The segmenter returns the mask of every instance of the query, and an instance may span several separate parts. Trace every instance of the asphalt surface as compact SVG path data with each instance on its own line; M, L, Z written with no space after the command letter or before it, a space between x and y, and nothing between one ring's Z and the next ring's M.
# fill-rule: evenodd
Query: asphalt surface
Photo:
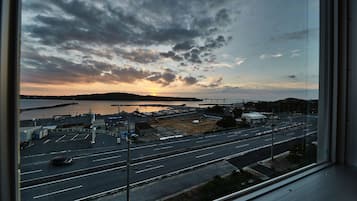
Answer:
M29 155L23 154L21 162L22 162L21 182L23 184L29 181L37 181L32 185L22 185L21 190L22 200L82 200L94 197L109 192L125 188L126 180L126 154L125 144L117 146L91 148L78 150L65 150L54 152ZM219 161L270 147L271 141L271 127L262 126L255 128L237 131L236 130L215 133L203 136L181 138L159 143L153 143L137 145L133 146L131 153L133 163L131 167L131 185L135 185L157 179L163 176L171 175ZM276 129L274 143L284 148L288 146L288 143L304 135L313 136L316 134L316 118L307 118L301 117L288 121L281 120L274 129ZM65 167L56 168L49 166L49 160L56 155L66 155L75 157L73 165ZM250 157L249 161L258 161L258 158ZM82 172L90 167L94 170ZM297 124L305 121L305 124ZM107 167L99 169L95 167Z

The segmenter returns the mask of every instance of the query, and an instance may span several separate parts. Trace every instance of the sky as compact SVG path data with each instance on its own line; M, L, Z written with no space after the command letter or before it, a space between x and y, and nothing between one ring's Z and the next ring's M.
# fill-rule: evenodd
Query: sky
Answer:
M21 94L32 95L67 95L114 92L124 92L145 95L262 100L274 100L290 97L309 99L318 98L318 85L319 25L318 0L161 0L103 0L99 1L73 0L23 0L22 10L21 55Z

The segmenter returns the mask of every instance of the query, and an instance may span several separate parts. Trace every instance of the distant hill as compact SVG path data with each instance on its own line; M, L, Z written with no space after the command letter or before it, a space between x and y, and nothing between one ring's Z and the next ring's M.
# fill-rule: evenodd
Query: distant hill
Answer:
M318 111L318 100L307 100L292 98L286 98L288 99L274 101L270 102L270 101L248 102L244 104L245 108L254 110L262 112L288 112L309 113L317 113Z
M68 100L96 100L101 101L99 100L124 101L202 101L202 99L183 97L175 97L153 96L149 96L151 95L145 96L140 95L125 93L105 93L103 94L88 94L82 95L60 96L48 96L26 95L21 95L20 98L23 99L47 99Z

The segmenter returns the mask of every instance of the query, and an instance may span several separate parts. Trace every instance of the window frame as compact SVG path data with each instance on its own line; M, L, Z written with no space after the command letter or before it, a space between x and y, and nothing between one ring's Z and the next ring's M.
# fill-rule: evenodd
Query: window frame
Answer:
M0 42L1 48L0 62L1 60L0 73L0 153L0 200L20 200L19 185L19 171L18 134L17 136L19 126L18 117L19 99L18 101L19 85L19 57L20 47L21 5L21 0L0 0L1 18L1 38Z

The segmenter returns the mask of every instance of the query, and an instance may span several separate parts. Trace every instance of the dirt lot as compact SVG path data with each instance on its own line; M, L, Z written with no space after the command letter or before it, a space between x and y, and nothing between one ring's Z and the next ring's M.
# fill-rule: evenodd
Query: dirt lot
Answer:
M190 115L188 116L184 116L158 120L158 122L152 123L152 126L157 128L158 127L171 128L182 132L183 135L190 135L201 134L205 132L212 131L213 131L217 128L216 124L216 120L206 118L200 115ZM199 120L199 123L195 124L191 122L194 120Z

